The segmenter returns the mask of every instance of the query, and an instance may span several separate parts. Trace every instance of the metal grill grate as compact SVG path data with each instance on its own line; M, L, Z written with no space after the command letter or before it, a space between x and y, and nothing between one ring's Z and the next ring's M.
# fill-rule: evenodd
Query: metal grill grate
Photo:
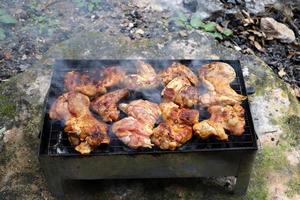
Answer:
M51 84L46 104L45 115L43 130L43 138L47 139L44 151L49 155L54 156L72 156L79 155L70 144L67 137L67 134L63 132L63 126L62 122L49 119L48 110L50 106L57 97L63 93L63 79L64 75L67 71L74 70L82 72L93 73L100 67L109 66L119 64L132 65L135 60L110 60L92 61L64 60L56 62ZM153 147L152 149L131 149L122 143L111 131L111 125L109 125L109 133L111 140L110 144L98 147L90 154L92 155L123 154L144 154L148 153L152 154L156 153L185 152L208 151L238 150L251 149L257 149L256 136L254 131L253 124L248 102L246 99L242 104L245 110L245 119L246 123L245 127L245 131L243 135L238 137L237 136L229 135L229 140L225 142L211 138L204 140L194 137L181 147L174 151L166 150L162 150L157 147ZM213 61L201 60L167 60L162 61L158 60L145 60L154 66L159 66L156 68L164 68L174 61L183 63L189 66L196 72L196 70L199 66ZM246 91L241 69L238 61L222 61L228 63L235 69L237 76L234 82L231 83L231 87L239 94L246 95ZM200 108L200 120L210 117L207 111ZM148 99L156 102L160 102L160 99ZM133 95L132 99L127 99L127 101L133 100L137 96Z

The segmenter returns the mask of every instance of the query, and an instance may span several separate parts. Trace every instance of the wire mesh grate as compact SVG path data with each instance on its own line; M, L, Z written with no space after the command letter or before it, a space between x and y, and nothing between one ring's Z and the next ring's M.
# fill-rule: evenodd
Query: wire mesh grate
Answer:
M69 71L72 70L89 73L97 71L99 67L109 66L118 64L132 64L136 60L118 60L92 61L65 60L56 62L46 105L43 133L47 139L47 147L46 151L48 155L55 156L66 156L79 155L70 144L68 140L67 134L63 132L64 127L62 122L50 119L48 113L47 113L50 106L56 98L64 92L63 81L64 74ZM90 155L127 154L134 154L180 152L214 151L227 150L237 150L256 149L257 147L255 134L251 115L248 102L246 99L242 104L245 110L245 131L242 136L234 136L229 134L229 141L219 141L214 138L210 138L206 140L202 140L198 138L194 137L181 147L174 151L162 150L157 147L153 147L152 149L131 149L123 144L111 131L111 125L109 125L109 134L111 141L109 145L104 145L97 148ZM223 61L230 64L235 70L237 75L235 80L231 83L231 87L238 93L243 95L247 95L241 69L238 61ZM195 71L198 67L212 61L192 60L170 60L166 61L152 60L145 60L154 66L158 63L164 63L157 68L167 67L173 61L185 63ZM200 112L200 119L208 118L207 112ZM159 102L160 98L155 100Z

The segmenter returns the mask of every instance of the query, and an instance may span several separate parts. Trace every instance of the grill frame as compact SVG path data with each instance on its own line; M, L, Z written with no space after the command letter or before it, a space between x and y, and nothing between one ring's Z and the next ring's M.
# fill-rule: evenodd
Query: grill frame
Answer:
M141 178L201 177L222 176L237 176L237 183L234 192L240 194L245 193L249 182L250 174L253 162L257 149L257 137L255 133L254 127L248 100L245 100L242 105L245 109L246 125L249 129L252 140L252 146L231 148L205 148L189 150L184 150L180 148L174 151L164 150L133 150L127 151L129 148L122 144L126 151L120 152L98 151L94 151L89 155L81 155L74 150L65 154L52 153L48 151L49 145L49 124L50 120L48 114L49 106L54 99L51 95L52 90L58 74L62 74L78 66L80 71L86 69L81 66L91 66L100 63L112 64L114 62L133 62L137 60L57 60L54 65L54 69L50 87L45 100L44 117L41 127L39 157L40 162L48 183L50 190L58 196L63 196L63 181L69 179L78 179L82 180L99 179ZM240 85L241 94L247 95L247 93L239 60L144 60L147 62L153 62L158 63L162 62L166 64L175 61L185 63L183 64L195 63L200 65L215 61L221 61L229 64L235 69ZM232 86L236 90L235 81ZM151 173L145 173L145 171L151 171ZM89 171L95 172L91 175ZM121 165L115 162L123 163ZM142 163L143 166L137 166ZM189 167L184 164L187 163ZM115 169L111 171L108 169Z

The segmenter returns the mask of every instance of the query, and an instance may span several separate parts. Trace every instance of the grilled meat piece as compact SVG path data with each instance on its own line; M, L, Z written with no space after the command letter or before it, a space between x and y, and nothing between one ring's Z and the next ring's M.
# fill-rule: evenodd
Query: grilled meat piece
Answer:
M154 126L157 120L161 114L159 106L157 104L150 102L146 100L135 100L127 104L124 103L119 105L120 109L130 116L114 123L112 127L113 132L115 133L118 138L128 146L132 148L145 147L150 148L154 145L151 144L150 136L152 135Z
M88 115L83 115L79 117L73 117L71 118L67 121L66 122L64 130L67 134L71 136L71 141L72 141L77 137L82 142L80 143L84 143L86 142L85 146L89 145L91 150L92 150L96 147L102 144L108 144L110 140L107 134L108 127L107 126L104 122L99 121L90 114L86 114ZM75 148L76 150L80 149L80 148L76 146ZM87 152L83 152L79 152L83 154Z
M199 116L199 112L193 109L179 108L179 106L172 102L165 103L161 103L160 106L164 122L160 123L158 127L153 130L153 134L151 137L151 141L162 149L167 149L174 150L179 147L190 139L191 139L193 130L192 129L193 125L198 122Z
M244 114L244 109L238 104L233 105L235 106L226 105L228 106L212 106L208 108L209 113L210 111L211 117L207 120L205 120L198 123L193 126L193 128L196 134L203 139L206 139L211 136L215 136L218 140L228 140L228 137L224 129L228 130L234 135L239 136L243 134L244 130L245 123Z
M172 124L172 125L168 123L160 123L159 126L153 129L153 134L151 137L151 141L162 149L166 149L175 150L176 148L181 146L189 140L190 140L193 134L192 131L192 127L188 126L184 124Z
M145 63L141 61L138 61L137 70L137 74L131 74L125 77L124 84L127 88L136 90L139 89L146 89L153 88L159 85L158 77L153 67L149 64Z
M165 85L166 85L175 78L181 76L183 76L187 78L192 84L196 86L196 84L197 86L199 81L197 77L193 72L192 70L191 70L186 66L182 64L174 62L167 68L159 73L160 78L162 79Z
M210 119L218 123L221 123L224 128L228 130L234 135L239 136L243 134L245 125L244 110L242 106L238 104L233 105L235 106L228 106L230 105L224 106L212 106L208 108L208 112L209 111L211 115Z
M193 126L193 130L194 130L196 135L200 137L202 139L206 139L212 136L219 140L223 140L227 141L228 140L228 136L225 132L224 128L223 128L222 124L215 122L211 120L204 120L198 123L197 123Z
M127 96L128 96L129 92L127 89L119 89L108 93L98 97L94 100L91 103L91 108L96 112L102 117L103 121L108 122L116 121L119 117L120 110L119 112L117 108L117 103L123 98Z
M133 117L144 124L144 125L147 129L152 130L156 121L157 121L161 113L159 106L155 103L153 103L149 101L139 99L141 100L136 100L132 101L128 104L124 103L119 105L119 108L124 112Z
M162 91L162 95L165 101L173 101L178 104L182 107L191 107L199 102L199 95L198 90L196 87L192 86L191 85L190 81L185 77L181 76L179 76L170 81Z
M75 149L83 154L90 153L95 147L100 145L109 143L109 138L107 134L107 125L103 122L99 121L95 118L93 116L89 109L90 101L88 97L78 92L69 92L60 96L53 104L50 109L49 114L51 119L65 120L65 126L64 130L68 135L69 140L72 145L76 146Z
M101 77L102 75L102 80L99 81L97 85L98 86L100 86L106 88L118 85L122 81L123 81L125 77L125 73L120 67L116 66L111 66L113 67L107 67L103 69L100 72Z
M198 110L194 109L179 108L179 106L172 102L167 102L169 103L162 103L160 104L160 108L162 113L162 117L164 121L169 123L172 124L172 123L177 124L184 124L189 126L193 126L194 124L198 122L199 118L199 114Z
M152 148L153 144L151 142L150 137L152 134L152 129L148 129L143 123L136 119L130 116L118 121L113 124L112 129L112 130L121 141L128 146L135 149L140 147L151 148Z
M51 119L59 120L63 120L65 121L72 117L72 115L69 110L68 106L68 102L66 96L67 95L61 95L55 100L51 107L49 111L49 115Z
M199 75L201 83L206 89L208 91L199 97L200 104L206 107L214 105L233 105L239 103L247 97L238 94L230 87L230 83L235 79L236 75L234 69L228 64L221 62L213 62L202 66L199 71Z
M85 75L80 75L80 73L73 71L67 72L64 78L64 84L68 91L74 91L79 92L86 95L90 97L94 96L99 93L100 94L102 94L106 93L106 88L101 86L102 85L96 85L96 83L90 79L90 77L84 74Z

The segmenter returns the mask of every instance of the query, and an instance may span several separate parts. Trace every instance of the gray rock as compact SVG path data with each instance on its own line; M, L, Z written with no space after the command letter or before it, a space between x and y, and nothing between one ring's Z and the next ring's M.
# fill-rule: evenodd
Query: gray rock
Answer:
M294 32L284 24L278 22L272 18L268 17L264 17L266 18L261 18L260 26L262 31L266 34L268 40L269 39L278 39L283 42L286 43L291 43L296 40Z

